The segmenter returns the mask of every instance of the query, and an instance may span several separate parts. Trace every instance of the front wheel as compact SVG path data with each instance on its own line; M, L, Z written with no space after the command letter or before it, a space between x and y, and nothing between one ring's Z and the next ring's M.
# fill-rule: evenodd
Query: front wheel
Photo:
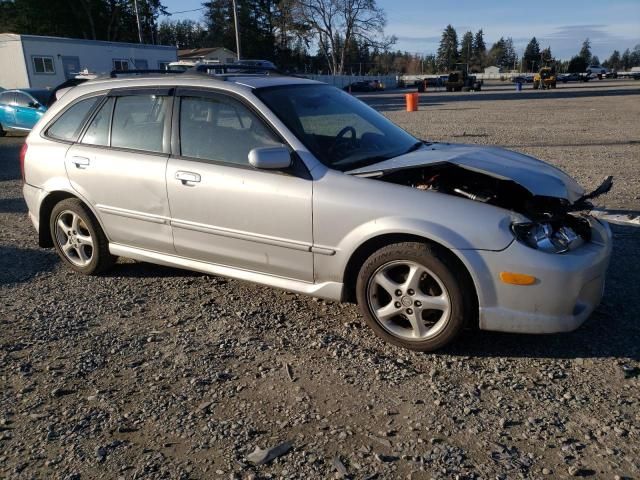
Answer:
M465 274L457 264L452 261L450 254L440 248L421 243L408 242L389 245L373 253L364 263L359 273L356 286L356 294L359 305L368 324L378 336L393 344L416 351L434 351L451 342L463 328L465 319L473 315L471 298L466 290Z
M109 252L107 239L99 224L89 209L79 199L71 198L62 201L53 208L50 219L50 229L54 245L58 254L72 269L87 275L94 275L106 270L114 264L116 259Z
M0 137L4 137L6 134L6 132L3 127L1 123L0 126Z

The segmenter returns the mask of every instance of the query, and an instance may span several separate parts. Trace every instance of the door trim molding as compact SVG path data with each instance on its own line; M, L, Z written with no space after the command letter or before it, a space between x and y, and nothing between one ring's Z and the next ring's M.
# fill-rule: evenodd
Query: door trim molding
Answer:
M172 227L231 238L253 242L277 246L285 248L301 251L311 252L312 248L312 244L305 242L301 242L293 241L271 236L255 234L247 232L230 229L215 227L194 222L190 222L182 220L171 220L170 223Z
M157 224L170 224L170 218L158 215L149 214L137 211L130 210L98 204L97 203L96 208L101 213L113 215L140 220L146 221Z
M241 240L275 246L322 255L332 256L336 253L336 249L330 247L314 245L310 243L294 241L271 236L257 234L236 230L223 228L182 220L177 220L164 216L151 214L115 207L97 204L96 209L101 213L150 222L156 224L164 224L169 225L173 228L176 228Z

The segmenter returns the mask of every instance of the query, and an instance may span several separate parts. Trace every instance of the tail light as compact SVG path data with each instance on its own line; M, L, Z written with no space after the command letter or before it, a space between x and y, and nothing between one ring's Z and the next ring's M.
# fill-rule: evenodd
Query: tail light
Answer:
M25 142L22 147L20 153L20 165L21 175L23 183L25 183L25 159L28 148L28 146L26 142Z

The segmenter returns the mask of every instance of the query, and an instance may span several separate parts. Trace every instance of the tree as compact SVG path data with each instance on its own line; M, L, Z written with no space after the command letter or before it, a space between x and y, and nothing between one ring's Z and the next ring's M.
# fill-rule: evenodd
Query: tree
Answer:
M443 32L437 54L437 60L440 71L452 70L459 58L457 32L450 23Z
M584 60L587 65L588 66L592 61L591 44L589 38L586 38L583 43L580 51L578 55L580 57Z
M523 69L526 71L533 71L540 68L540 46L535 36L534 36L528 44L525 49L523 57Z
M480 71L484 65L486 54L486 45L484 40L483 31L481 28L475 35L473 40L472 49L472 63L475 70Z
M378 7L375 0L294 0L292 4L292 11L295 18L302 24L306 25L317 42L322 53L329 65L329 69L332 74L342 74L344 69L346 53L354 38L366 45L386 49L395 42L395 38L384 37L383 30L386 23L386 13Z
M460 62L465 63L471 65L473 56L473 43L474 37L472 31L467 31L463 36L461 41L460 48Z
M622 66L624 70L627 70L631 68L632 64L631 57L631 53L629 48L627 48L624 52L621 59Z
M568 65L567 70L570 73L582 73L586 71L588 64L583 57L578 55L571 58Z
M160 44L167 45L174 45L181 49L190 49L201 48L206 45L206 41L207 31L201 23L192 20L170 21L165 20L160 24L157 37Z
M614 50L611 55L603 64L603 65L612 70L618 70L622 68L622 60L620 52L618 50Z
M504 48L503 67L510 69L515 69L518 62L518 58L516 50L512 38L508 37L505 41Z
M46 35L97 40L139 42L138 31L133 1L126 0L0 0L0 31L9 31L21 34ZM138 0L141 34L143 43L157 43L157 18L166 11L160 0Z
M600 65L600 61L598 56L594 55L591 57L591 61L590 63L594 65Z

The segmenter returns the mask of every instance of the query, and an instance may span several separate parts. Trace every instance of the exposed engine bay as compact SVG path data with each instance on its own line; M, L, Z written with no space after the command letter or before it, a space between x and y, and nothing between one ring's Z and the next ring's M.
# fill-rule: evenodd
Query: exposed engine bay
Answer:
M593 208L590 200L609 191L612 186L612 177L608 177L597 189L571 204L567 199L534 195L515 181L496 177L446 162L437 164L380 172L374 178L384 181L407 186L421 190L428 190L461 197L471 200L489 204L526 215L532 222L514 225L514 234L521 240L533 247L552 252L560 253L576 248L580 245L591 240L591 228L586 214Z

